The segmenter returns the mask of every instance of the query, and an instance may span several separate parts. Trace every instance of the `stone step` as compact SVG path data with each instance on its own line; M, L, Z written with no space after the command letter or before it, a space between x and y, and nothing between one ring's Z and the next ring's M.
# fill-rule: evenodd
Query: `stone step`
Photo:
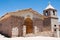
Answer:
M24 35L29 37L32 36L51 36L52 35L51 32L39 32L41 33L34 34L32 33Z

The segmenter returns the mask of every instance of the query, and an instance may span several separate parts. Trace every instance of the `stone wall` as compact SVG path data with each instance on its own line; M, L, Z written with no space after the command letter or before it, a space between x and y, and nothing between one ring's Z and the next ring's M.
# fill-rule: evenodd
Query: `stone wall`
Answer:
M44 31L43 30L44 26L43 28L43 16L39 14L37 14L39 13L32 10L24 10L26 11L21 11L13 12L6 14L4 17L7 15L13 15L7 18L6 20L6 18L0 22L0 24L2 24L2 26L0 28L1 28L0 31L1 32L4 34L7 34L8 36L12 36L12 28L17 27L18 27L18 32L19 30L18 36L23 36L23 30L24 20L29 17L29 19L30 17L33 22L33 27L37 27L38 32ZM34 30L34 29L33 28L33 30Z
M1 22L2 26L1 27L1 33L5 34L9 36L12 36L12 28L14 27L18 27L19 32L18 36L22 36L23 35L22 30L23 26L22 28L23 24L23 20L24 18L13 16L8 17L10 18L5 19ZM4 22L3 23L3 21L4 21Z
M33 26L37 26L39 32L43 31L43 20L42 20L38 18L33 18Z
M51 30L51 19L49 18L45 18L43 22L44 30L46 31L47 30Z

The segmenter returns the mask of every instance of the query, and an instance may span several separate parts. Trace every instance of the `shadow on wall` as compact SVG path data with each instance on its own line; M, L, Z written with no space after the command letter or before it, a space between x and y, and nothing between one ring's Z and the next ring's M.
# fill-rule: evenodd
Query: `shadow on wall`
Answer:
M0 32L0 34L8 38L11 38L9 35L4 33Z

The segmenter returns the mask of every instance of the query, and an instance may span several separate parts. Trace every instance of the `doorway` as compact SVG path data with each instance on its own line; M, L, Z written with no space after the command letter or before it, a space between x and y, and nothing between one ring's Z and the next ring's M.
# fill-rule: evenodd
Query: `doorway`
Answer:
M33 33L33 20L32 22L31 18L26 18L24 23L26 26L26 34Z
M18 37L18 27L14 27L13 29L12 27L12 37Z

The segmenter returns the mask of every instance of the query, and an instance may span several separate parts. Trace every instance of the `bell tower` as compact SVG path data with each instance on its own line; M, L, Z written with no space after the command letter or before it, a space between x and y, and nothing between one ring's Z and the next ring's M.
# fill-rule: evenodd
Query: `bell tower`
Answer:
M48 20L44 20L47 22L45 23L46 25L49 21L51 29L52 33L56 32L57 35L55 36L59 36L59 32L57 31L59 31L58 27L59 29L58 23L57 10L49 3L48 5L43 12L43 15L48 18L44 18Z
M44 16L51 17L57 17L57 10L49 3L48 5L43 12Z

